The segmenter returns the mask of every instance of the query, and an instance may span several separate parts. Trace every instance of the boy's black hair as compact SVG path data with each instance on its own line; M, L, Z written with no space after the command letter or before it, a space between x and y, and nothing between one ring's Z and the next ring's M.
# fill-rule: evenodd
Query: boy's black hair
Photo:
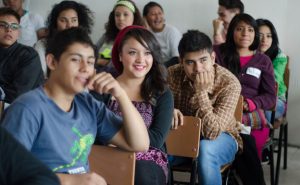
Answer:
M14 16L17 20L19 24L20 22L20 15L12 9L8 7L4 7L0 8L0 16Z
M74 27L64 30L63 30L58 33L52 38L48 38L47 42L46 43L46 55L51 54L53 54L58 63L61 56L64 52L68 50L69 46L70 46L75 43L79 43L84 44L94 49L94 54L96 57L95 48L95 47L86 30L86 29L79 27ZM47 68L47 75L49 78L50 74L50 70L51 69Z
M188 30L188 32L184 34L183 35L182 39L180 40L178 48L179 54L181 59L183 59L185 53L188 52L206 51L210 54L212 54L213 48L211 39L204 33L197 30Z
M160 8L163 12L163 9L161 5L155 2L152 1L150 2L144 6L143 12L143 16L147 16L148 13L150 9L151 8L156 6L160 7Z
M240 12L240 13L244 13L244 7L243 3L239 0L219 0L219 6L224 6L227 10L231 11L233 10L234 12L237 8Z

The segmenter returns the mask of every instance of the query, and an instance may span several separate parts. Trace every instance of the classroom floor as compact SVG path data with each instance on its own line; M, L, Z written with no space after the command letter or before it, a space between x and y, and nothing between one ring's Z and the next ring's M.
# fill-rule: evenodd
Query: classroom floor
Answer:
M283 170L283 154L282 152L281 165L279 183L281 185L299 185L300 183L300 148L292 147L288 147L288 153L287 170ZM175 180L183 181L188 182L190 177L189 173L174 172L174 176ZM268 165L263 165L263 168L265 180L267 185L270 185L270 166ZM277 157L277 153L274 153L274 163L276 167ZM282 151L283 153L283 148Z

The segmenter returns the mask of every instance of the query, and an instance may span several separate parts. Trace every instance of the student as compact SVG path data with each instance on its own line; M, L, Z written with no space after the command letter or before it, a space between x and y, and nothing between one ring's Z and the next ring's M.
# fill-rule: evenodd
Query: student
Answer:
M17 40L20 34L19 26L20 16L16 12L11 9L3 6L0 10L0 99L9 104L22 94L44 84L44 78L38 54L36 52L33 48L19 44Z
M218 19L213 20L214 36L213 35L214 45L218 45L224 43L226 40L227 31L230 23L232 19L236 14L243 13L244 11L244 7L243 3L239 0L219 0L219 4L218 15L219 15ZM222 27L223 25L223 29L221 32Z
M282 117L286 111L287 107L286 102L286 98L285 93L287 89L285 85L284 84L284 76L285 68L287 64L287 56L283 53L281 51L279 47L279 43L277 33L275 28L272 23L268 20L264 19L257 19L256 21L258 25L259 29L260 39L260 45L258 49L260 52L265 54L270 57L271 60L273 65L275 77L275 81L279 83L279 89L278 94L277 105L275 113L275 119L278 119ZM265 114L268 121L271 122L271 111L265 111Z
M178 29L170 25L163 23L165 22L163 9L160 4L159 4L155 2L149 2L149 3L145 5L143 12L143 16L146 20L150 28L150 30L156 38L160 44L162 49L162 58L164 62L165 62L169 61L175 57L177 59L179 55L177 47L182 36ZM176 59L177 63L179 62Z
M39 184L48 185L58 185L60 184L56 176L41 162L32 154L25 149L20 143L16 141L14 137L10 134L3 128L0 125L0 185L16 185L20 184L25 185L41 185Z
M45 47L47 40L53 38L53 37L57 32L73 27L77 27L79 26L85 28L88 32L90 35L92 31L93 19L92 21L93 14L89 8L82 4L74 1L63 1L59 3L54 5L51 11L48 16L46 23L48 32L49 33L47 38L44 38L38 41L35 46L35 50L39 53L39 55L44 73L45 76L47 76L47 68L45 56Z
M216 53L216 62L220 65L227 68L229 70L238 78L241 84L242 88L241 94L244 98L244 105L243 103L244 112L243 123L252 127L251 133L255 138L258 154L261 160L261 154L262 148L268 138L269 132L269 125L262 110L268 109L274 105L276 100L276 94L274 72L270 58L264 54L260 53L257 49L260 42L258 28L256 22L250 15L241 13L235 16L232 20L229 26L226 41L224 44L214 46L214 50Z
M115 5L109 16L108 21L105 25L105 29L106 31L98 41L96 44L97 48L97 53L99 53L99 58L97 61L98 68L102 71L106 71L110 73L115 77L119 75L114 68L111 62L111 54L113 45L116 38L119 32L124 28L131 25L136 25L143 26L141 15L139 10L133 1L129 0L119 0Z
M36 42L40 39L46 36L47 36L46 30L44 25L44 21L42 17L38 14L33 12L27 11L22 8L22 4L26 1L24 0L3 0L3 4L6 6L11 8L18 13L21 18L20 25L20 36L18 40L19 43L29 46L33 47Z
M168 167L166 146L165 142L171 126L174 108L172 92L168 89L167 78L167 72L161 58L160 47L154 36L149 31L142 27L138 26L128 26L120 31L114 43L112 54L112 61L115 68L120 75L116 80L129 96L130 99L142 116L147 127L150 140L150 146L148 151L136 153L135 185L141 185L166 184L168 181ZM106 94L100 95L96 92L91 92L95 98L105 103L107 107L119 117L123 117L121 112L119 103L112 95Z
M149 140L146 127L140 114L132 104L123 88L113 78L110 74L104 73L94 75L94 66L95 58L93 44L86 31L81 28L71 28L59 32L52 40L47 42L46 57L49 78L44 86L24 94L4 111L1 124L22 144L51 169L59 178L62 184L86 184L93 182L96 184L102 184L106 181L101 177L93 173L89 173L88 157L91 147L95 139L106 143L110 143L125 150L139 152L148 150L149 144ZM123 121L106 108L104 104L95 100L90 94L83 92L86 86L92 90L95 90L99 93L107 93L113 95L119 103L122 114L127 118Z
M221 185L222 183L220 168L225 165L233 161L237 152L241 153L243 149L243 143L239 134L241 129L234 116L235 109L240 95L241 86L237 78L231 72L215 63L215 53L212 49L212 43L209 37L200 31L194 30L190 30L184 34L179 44L178 48L180 56L178 59L180 64L168 68L169 76L169 85L174 97L174 120L172 124L172 129L176 129L183 124L183 116L192 116L200 118L202 125L201 138L198 159L198 180L199 184L204 185L208 184ZM170 166L180 164L191 161L193 159L177 156L168 156Z

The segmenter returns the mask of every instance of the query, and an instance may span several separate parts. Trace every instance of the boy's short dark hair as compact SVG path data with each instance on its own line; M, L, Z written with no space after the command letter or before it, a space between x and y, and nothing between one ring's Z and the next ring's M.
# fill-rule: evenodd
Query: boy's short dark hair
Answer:
M161 5L155 2L152 1L150 2L144 6L143 12L143 16L147 17L145 16L147 16L150 9L151 8L156 6L160 7L160 8L163 12L163 9Z
M244 4L240 1L242 0L219 0L219 6L224 6L227 10L231 11L229 10L234 10L234 12L237 8L240 12L240 13L244 13Z
M205 34L204 33L197 30L188 30L188 32L184 34L183 35L182 39L180 40L178 48L181 59L183 59L185 53L188 52L206 51L210 54L212 54L213 48L211 39Z
M19 14L10 8L8 7L4 7L0 8L0 17L3 16L14 16L17 20L19 24L20 22L20 18Z
M96 57L95 48L95 47L86 30L86 29L79 27L73 27L59 32L52 38L48 38L46 44L46 55L51 54L53 54L58 63L61 56L69 47L71 45L75 43L79 43L84 44L93 48L94 50L94 54ZM48 78L50 74L50 70L48 67L47 69L47 74Z

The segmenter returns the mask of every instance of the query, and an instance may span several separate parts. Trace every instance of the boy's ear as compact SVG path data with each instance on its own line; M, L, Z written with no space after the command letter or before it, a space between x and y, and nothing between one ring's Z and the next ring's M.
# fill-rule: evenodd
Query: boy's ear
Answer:
M183 69L183 61L179 55L178 60L180 65Z
M214 64L215 62L216 55L214 51L213 51L211 55L212 66Z
M57 62L53 54L48 54L46 57L46 61L48 68L52 71L54 71L55 70L57 66Z

